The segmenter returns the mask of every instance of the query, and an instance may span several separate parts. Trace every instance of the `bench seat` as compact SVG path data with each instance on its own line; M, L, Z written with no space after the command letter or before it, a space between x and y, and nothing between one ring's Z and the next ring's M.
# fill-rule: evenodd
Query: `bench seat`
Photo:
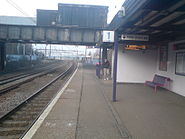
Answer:
M155 92L157 92L157 87L163 87L167 86L167 84L170 80L171 82L171 79L167 77L155 74L153 80L154 81L146 81L145 84L146 85L150 86L155 88Z

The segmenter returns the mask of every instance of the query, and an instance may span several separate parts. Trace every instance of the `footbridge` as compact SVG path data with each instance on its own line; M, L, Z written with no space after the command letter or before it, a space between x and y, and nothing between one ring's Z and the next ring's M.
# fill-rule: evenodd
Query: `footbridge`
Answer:
M101 34L102 30L98 29L83 28L67 27L61 27L41 26L33 26L13 25L7 25L1 24L0 27L0 42L2 42L7 43L5 42L14 43L33 43L52 44L60 44L79 45L83 45L94 46L99 42L101 41Z

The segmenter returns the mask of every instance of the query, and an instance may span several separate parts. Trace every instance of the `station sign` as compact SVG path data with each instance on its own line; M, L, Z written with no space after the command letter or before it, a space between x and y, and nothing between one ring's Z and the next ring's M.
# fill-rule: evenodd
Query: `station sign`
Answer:
M110 42L110 43L114 42L114 31L103 31L103 42Z
M121 40L125 40L136 41L149 41L149 35L140 35L126 34L122 34L121 36Z
M127 50L145 50L146 48L146 46L144 45L126 45L125 48Z

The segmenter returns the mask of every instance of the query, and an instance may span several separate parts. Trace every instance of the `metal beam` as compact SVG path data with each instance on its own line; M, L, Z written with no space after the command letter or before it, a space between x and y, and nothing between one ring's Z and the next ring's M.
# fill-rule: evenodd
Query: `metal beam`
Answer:
M50 27L32 26L4 25L0 25L0 41L8 42L21 43L34 43L53 44L62 44L81 45L87 45L92 46L96 45L97 42L98 44L98 38L101 33L102 30L95 29L79 28Z
M126 31L124 30L131 28L129 29L142 30L147 30L151 32L154 31L158 30L162 31L166 31L181 32L185 32L185 26L184 25L180 25L176 26L175 25L171 25L160 27L156 27L144 26L140 26L131 25L127 26L123 26L119 32L123 33L124 32Z

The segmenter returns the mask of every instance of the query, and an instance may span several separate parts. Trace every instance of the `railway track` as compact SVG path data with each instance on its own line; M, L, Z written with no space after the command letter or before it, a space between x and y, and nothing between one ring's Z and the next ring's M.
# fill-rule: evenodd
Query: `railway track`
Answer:
M12 78L13 78L24 75L28 73L30 73L30 71L36 71L36 70L48 67L48 65L57 64L55 63L60 63L61 61L62 60L56 61L51 61L47 60L49 61L41 62L41 63L37 65L37 64L33 66L30 65L30 67L24 67L14 70L13 69L10 71L4 71L0 72L0 82L4 80L6 80Z
M56 87L58 83L58 89L60 88L61 84L61 80L58 79L63 79L70 75L70 73L72 73L76 67L76 65L75 64L71 64L65 71L61 73L51 81L35 92L28 98L23 101L17 106L7 113L0 118L0 138L5 139L17 139L22 138L31 127L38 118L43 111L48 105L52 100L57 93L53 93L56 92L57 92Z
M18 76L14 78L9 79L8 77L8 79L1 82L0 83L1 87L0 88L0 94L2 94L12 90L13 89L14 89L21 85L34 79L38 77L40 77L52 72L58 68L61 68L59 67L66 65L64 64L68 64L66 63L59 66L55 67L53 67L53 65L44 69L40 70L39 71L30 73L22 76Z
M11 76L6 77L2 79L0 79L0 85L3 85L17 80L28 77L29 76L31 76L37 73L42 72L47 70L51 67L59 63L50 63L50 65L48 66L40 67L37 69L31 69L33 70L28 72L22 73L21 73Z

